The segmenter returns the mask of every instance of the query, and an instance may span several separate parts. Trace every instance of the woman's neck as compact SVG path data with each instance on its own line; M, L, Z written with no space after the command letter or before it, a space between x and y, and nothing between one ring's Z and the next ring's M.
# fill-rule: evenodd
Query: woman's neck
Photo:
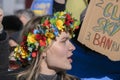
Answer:
M56 73L56 71L52 69L50 69L47 65L45 61L42 61L41 64L41 69L40 73L42 74L49 75L55 75Z

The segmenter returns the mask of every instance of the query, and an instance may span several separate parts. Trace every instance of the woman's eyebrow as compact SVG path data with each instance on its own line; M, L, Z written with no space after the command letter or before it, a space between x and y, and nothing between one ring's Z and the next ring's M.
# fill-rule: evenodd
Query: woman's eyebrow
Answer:
M71 39L68 37L63 37L60 39L64 40Z

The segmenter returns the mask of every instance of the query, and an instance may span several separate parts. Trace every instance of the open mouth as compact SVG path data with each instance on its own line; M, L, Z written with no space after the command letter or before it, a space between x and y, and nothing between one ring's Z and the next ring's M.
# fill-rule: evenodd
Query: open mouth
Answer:
M72 56L68 57L69 62L72 63L72 58L71 57Z

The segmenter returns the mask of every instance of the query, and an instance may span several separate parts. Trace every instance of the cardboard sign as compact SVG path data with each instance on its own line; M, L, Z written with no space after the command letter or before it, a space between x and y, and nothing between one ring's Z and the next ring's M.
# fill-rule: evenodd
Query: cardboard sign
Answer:
M53 0L34 0L31 7L31 11L32 9L33 11L36 15L41 15L39 16L46 15L52 15L53 11L52 13L53 9Z
M78 40L79 41L85 45L93 50L94 50L104 55L105 55L112 60L116 61L119 60L120 60L120 0L91 0L91 1L88 7L87 12L82 25L81 28L79 35Z

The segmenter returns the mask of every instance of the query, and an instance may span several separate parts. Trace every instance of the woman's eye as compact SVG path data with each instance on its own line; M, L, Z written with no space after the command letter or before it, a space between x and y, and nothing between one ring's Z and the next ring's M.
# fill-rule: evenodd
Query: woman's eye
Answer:
M69 38L64 38L64 39L60 41L65 44L69 41Z

